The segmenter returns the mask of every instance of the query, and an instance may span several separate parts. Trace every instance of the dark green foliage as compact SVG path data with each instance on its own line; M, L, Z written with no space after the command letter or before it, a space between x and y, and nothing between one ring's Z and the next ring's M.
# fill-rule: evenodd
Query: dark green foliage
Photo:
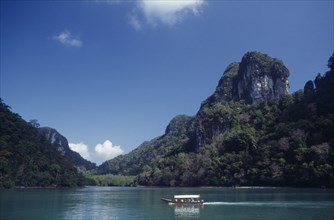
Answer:
M273 61L277 61L276 60L267 55L257 51L251 51L253 52L248 52L244 55L242 59L242 63L246 64L251 63L258 63L261 67L264 73L269 73L272 68L274 68L273 65L274 64ZM239 68L246 68L247 66L248 65L244 65ZM277 64L276 67L279 63L279 62L275 63Z
M74 166L81 169L91 170L96 169L96 167L95 163L93 163L83 158L82 158L80 154L70 149L69 146L67 139L56 131L55 129L47 127L41 127L43 128L38 128L39 133L40 133L45 141L51 143L52 147L57 150L61 152L63 156L73 163Z
M334 83L334 69L332 68L331 70L326 73L322 77L319 73L317 77L316 76L315 83L317 92L316 97L316 103L318 107L317 111L319 112L317 113L323 114L327 112L333 112L334 106L334 98L333 100L334 95L334 91L333 87Z
M237 74L239 70L239 63L235 62L236 63L231 63L225 70L223 76L220 80L216 89L213 95L212 95L208 98L202 103L202 107L211 107L213 104L227 101L231 101L233 96L232 89L233 79Z
M313 81L309 80L310 81L307 81L304 87L304 98L309 101L312 101L314 99L315 91L314 85Z
M0 103L0 188L8 188L16 186L31 187L62 186L76 186L85 184L85 178L77 172L77 171L69 161L61 156L59 152L51 147L51 145L43 140L36 127L25 121L17 114L11 112L9 107L1 100Z
M251 105L241 101L236 102L214 94L203 103L200 110L195 117L183 118L188 120L175 120L166 130L166 134L142 145L129 154L106 162L109 166L107 170L105 165L100 168L101 172L118 174L137 175L136 180L139 185L182 186L225 186L248 185L277 186L301 186L308 187L319 186L334 187L334 71L332 67L333 57L329 61L330 70L324 76L318 75L314 82L308 81L303 90L291 94L283 94L279 100L264 101L258 105ZM275 68L275 62L280 65L280 61L265 57L261 57L261 65L271 64L267 68ZM226 69L233 75L240 64L235 64ZM219 85L229 84L228 76L224 76ZM228 89L218 86L217 90L225 91L228 97ZM258 59L254 54L248 59Z
M161 136L150 141L142 144L137 148L128 154L126 155L121 155L111 160L105 162L98 167L98 174L104 174L108 173L126 175L136 175L141 172L144 166L150 163L156 158L159 158L164 155L169 156L175 155L179 152L184 151L191 151L193 146L192 142L194 138L194 117L182 115L175 117L170 123L167 127L165 135Z
M329 57L328 64L327 65L330 70L333 71L334 69L334 52L330 58Z
M319 186L334 187L334 72L332 55L328 62L329 71L323 75L318 74L315 80L306 82L304 89L291 94L282 94L279 99L267 99L254 105L242 99L233 99L233 79L241 68L247 68L239 63L232 63L226 70L213 95L203 102L199 111L195 116L176 116L167 127L164 135L144 143L128 154L119 156L102 164L97 171L97 175L88 175L88 180L78 173L69 160L60 155L37 131L38 123L35 119L29 124L23 120L1 101L0 116L0 187L27 186L73 186L82 184L97 185L135 185L184 186L226 186L249 185L274 186ZM264 74L277 74L273 78L287 77L289 72L285 68L282 62L259 52L246 53L244 58L261 66Z
M91 181L87 183L87 185L104 186L134 186L136 185L135 180L135 176L114 175L113 174L97 175L86 173L85 173L85 177Z
M259 64L260 65L260 69L262 69L264 74L274 74L273 76L274 78L279 77L283 77L281 76L287 77L289 76L289 72L284 65L282 61L278 59L272 58L266 54L256 51L252 51L254 52L248 52L244 55L242 63L246 64L247 63L255 62ZM245 66L240 66L240 68L245 68Z

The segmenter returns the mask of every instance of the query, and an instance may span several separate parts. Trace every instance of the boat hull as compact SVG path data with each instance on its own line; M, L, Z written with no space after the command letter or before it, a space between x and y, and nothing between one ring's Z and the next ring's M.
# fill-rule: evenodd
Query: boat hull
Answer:
M168 203L172 202L172 200L164 198L161 198L162 201Z
M168 203L170 205L201 205L205 202L201 201L182 201L184 202L178 201L174 201L170 199L162 198L161 199L162 201Z

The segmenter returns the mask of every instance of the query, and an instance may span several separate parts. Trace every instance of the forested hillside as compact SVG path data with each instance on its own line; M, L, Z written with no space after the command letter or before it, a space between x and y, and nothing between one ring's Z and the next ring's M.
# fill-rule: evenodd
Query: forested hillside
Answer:
M76 169L69 160L62 156L59 151L52 147L50 143L45 140L36 128L22 119L19 115L12 112L9 107L0 99L0 188L21 187L40 187L59 186L63 187L84 185L86 180L82 175L78 173Z
M241 61L230 64L226 69L213 94L203 101L197 114L193 116L180 115L173 118L167 127L164 135L145 142L128 154L119 156L102 164L97 170L97 174L108 174L104 176L94 176L92 171L86 175L92 179L89 184L112 185L118 182L128 185L181 186L297 186L310 187L317 186L334 187L334 53L328 62L329 71L322 75L318 74L313 81L307 81L303 89L291 94L287 93L289 71L281 60L273 58L259 52L249 52L244 55ZM43 128L39 130L32 124L25 121L1 100L0 105L0 188L7 188L17 186L31 187L60 186L75 186L87 184L87 179L80 175L70 160L88 170L94 168L95 164L82 160L75 154L70 154L66 138L51 128ZM118 175L131 176L123 178ZM133 184L133 176L137 176Z
M271 186L321 186L334 187L334 70L333 55L328 62L329 71L322 75L318 74L314 81L306 82L304 89L291 94L286 93L287 79L289 72L282 61L257 52L246 53L240 63L233 63L226 70L213 95L203 102L199 111L195 116L178 116L172 120L164 135L144 143L129 154L120 156L104 163L99 168L99 173L106 173L130 175L137 175L137 183L141 185L178 186L237 186L248 185Z
M162 157L160 156L163 155L167 157L175 155L181 152L187 152L194 145L190 142L194 139L191 138L195 132L194 127L194 117L184 115L180 115L172 119L170 123L166 129L165 135L156 138L150 141L146 141L133 151L126 155L121 155L111 160L105 162L98 167L98 174L104 174L108 173L126 175L137 175L142 171L144 167L148 167L147 165L153 163L151 162Z
M76 152L71 150L69 146L68 140L55 129L47 127L40 127L42 128L38 128L38 130L41 135L47 142L51 143L52 147L60 152L60 154L66 158L70 161L71 161L74 166L82 170L91 170L96 168L96 167L95 163L93 163L83 158L80 154Z

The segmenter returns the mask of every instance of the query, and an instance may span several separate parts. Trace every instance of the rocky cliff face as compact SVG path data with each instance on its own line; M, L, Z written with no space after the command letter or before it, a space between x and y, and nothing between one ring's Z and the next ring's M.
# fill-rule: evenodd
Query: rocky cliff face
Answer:
M230 64L225 70L222 77L219 82L214 93L206 100L202 104L202 106L211 106L217 103L224 103L230 101L240 101L242 100L250 104L257 105L265 100L276 100L283 94L287 94L289 85L288 81L289 71L284 65L282 61L278 59L272 58L265 54L258 52L248 52L242 58L241 62L235 62Z
M67 139L56 130L48 127L38 128L40 134L49 142L51 143L53 147L57 149L61 154L63 156L67 158L77 167L83 167L88 170L93 169L97 166L93 163L82 158L80 154L71 150L68 143Z
M287 79L289 74L288 70L281 61L258 52L250 52L245 54L240 62L231 63L225 70L214 93L203 102L199 111L195 116L175 116L167 127L164 135L143 144L133 151L126 155L122 155L118 157L106 162L99 167L100 173L106 173L110 172L116 174L135 175L146 165L156 158L176 155L179 152L193 152L210 143L216 138L219 138L235 126L232 119L238 116L232 114L244 114L238 110L238 103L246 103L250 105L258 105L265 100L274 100L279 98L283 94L287 93L288 85ZM246 115L243 120L248 120Z
M233 84L232 89L233 93L233 97L232 99L236 101L243 100L254 105L258 104L265 100L276 100L283 94L287 94L288 90L288 79L289 73L288 69L284 66L283 62L277 59L269 57L268 55L257 52L249 52L244 55L239 66L239 70L237 75L233 79Z
M249 52L243 57L240 63L232 63L226 69L214 93L202 103L201 108L195 116L178 116L172 119L166 129L165 134L144 143L130 153L119 156L102 164L98 169L100 174L108 173L128 175L136 175L136 181L139 185L170 186L301 186L324 186L334 187L333 174L334 165L333 161L334 125L334 96L332 88L334 84L333 59L334 55L330 58L329 65L331 71L327 72L324 76L318 75L315 81L308 81L304 88L304 93L299 91L291 95L281 95L287 93L289 72L282 62L259 52ZM278 101L269 101L279 99Z
M193 136L195 132L194 133L194 128L195 116L179 115L174 117L166 128L165 134L161 136L145 142L140 145L140 146L129 153L125 155L120 155L117 157L105 162L98 167L98 174L104 174L108 173L126 175L138 175L142 170L144 166L150 164L154 160L158 158L164 157L167 155L171 156L183 150L190 151L193 145L192 140L194 140Z
M47 127L41 127L43 128L39 128L39 131L46 140L51 143L53 147L57 149L61 154L63 156L65 156L66 153L70 151L70 150L67 139L56 131L55 129Z
M268 56L268 55L258 52L248 52L243 57L240 63L232 63L227 67L222 76L214 93L207 99L203 102L197 116L196 136L197 148L199 148L207 144L207 140L212 140L213 137L223 134L231 128L231 116L228 112L228 106L222 106L231 101L242 101L248 104L257 105L266 100L269 101L278 100L282 94L287 94L289 85L288 81L289 71L284 65L282 61ZM206 120L209 118L213 119L215 114L220 120Z

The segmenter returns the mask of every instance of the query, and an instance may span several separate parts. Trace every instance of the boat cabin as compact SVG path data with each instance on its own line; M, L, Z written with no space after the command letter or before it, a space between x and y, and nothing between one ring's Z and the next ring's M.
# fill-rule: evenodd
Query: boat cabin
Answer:
M174 195L174 199L173 200L169 199L162 198L162 201L167 202L168 204L185 205L191 205L202 204L205 202L202 200L200 200L200 195Z

